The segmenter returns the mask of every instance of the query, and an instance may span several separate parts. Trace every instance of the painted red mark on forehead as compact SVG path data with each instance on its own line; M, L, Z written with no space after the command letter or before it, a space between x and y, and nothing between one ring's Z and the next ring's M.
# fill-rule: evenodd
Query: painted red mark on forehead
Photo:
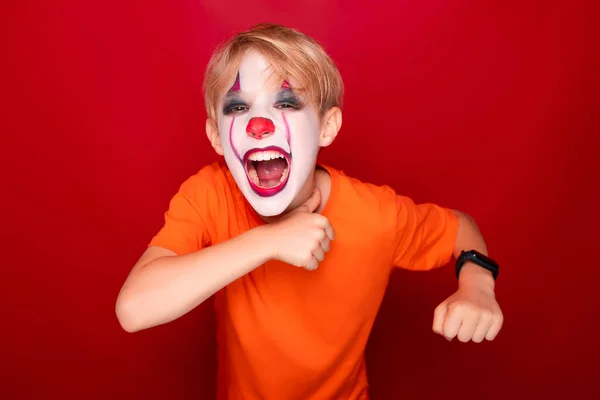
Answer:
M291 88L290 84L289 83L289 82L284 80L282 84L281 83L281 88Z
M236 79L233 85L230 90L231 91L240 91L241 89L240 85L240 81L239 72L237 73Z

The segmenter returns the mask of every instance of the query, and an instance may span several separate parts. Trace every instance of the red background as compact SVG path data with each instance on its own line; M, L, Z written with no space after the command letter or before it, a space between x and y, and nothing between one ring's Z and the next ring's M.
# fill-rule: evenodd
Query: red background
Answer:
M591 1L548 2L384 1L359 2L311 0L293 6L280 1L86 2L14 2L4 5L2 72L2 208L0 293L2 297L0 398L209 398L214 395L214 325L210 305L202 306L174 323L131 335L121 330L114 314L114 302L123 280L153 234L160 228L167 203L183 180L216 157L205 137L201 85L205 64L214 45L236 31L266 20L299 28L319 40L339 64L347 89L344 123L338 141L322 155L324 161L362 179L391 186L418 201L432 201L471 213L479 223L494 257L503 265L496 292L507 321L496 341L477 345L448 342L430 332L434 307L457 288L451 266L429 273L395 272L367 349L373 399L408 398L505 398L515 393L558 394L588 399L600 389L592 380L599 367L597 280L600 276L596 252L599 168L598 155L598 38Z

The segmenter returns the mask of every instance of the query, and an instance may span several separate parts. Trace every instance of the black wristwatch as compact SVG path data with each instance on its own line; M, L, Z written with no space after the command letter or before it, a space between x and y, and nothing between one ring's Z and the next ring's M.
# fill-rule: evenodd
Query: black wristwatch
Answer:
M495 261L488 257L474 250L469 251L462 251L456 262L456 275L458 279L460 271L466 262L469 261L483 268L492 272L494 279L498 279L497 278L499 271L499 265Z

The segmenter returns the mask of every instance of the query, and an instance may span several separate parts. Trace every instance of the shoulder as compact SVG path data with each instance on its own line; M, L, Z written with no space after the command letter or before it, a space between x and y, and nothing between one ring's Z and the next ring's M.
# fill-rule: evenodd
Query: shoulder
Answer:
M188 178L180 185L178 194L186 198L195 208L208 205L206 203L218 203L226 197L232 196L236 186L229 170L223 162L215 162L201 168L200 170Z
M343 218L350 218L360 225L364 223L369 224L380 223L386 226L393 221L397 211L398 196L393 188L387 185L378 185L347 175L344 171L334 168L328 166L324 166L331 176L332 182L332 196L334 203L332 205L337 215L343 214Z
M348 175L342 170L327 166L323 167L328 171L332 178L332 186L333 190L337 190L341 195L339 201L344 200L348 202L365 205L381 205L395 203L398 196L395 190L391 187L387 185L377 185Z
M214 162L201 168L200 170L185 180L181 185L181 189L189 192L193 192L199 189L201 190L205 187L209 187L226 183L229 172L226 166L222 163L218 162Z
M232 179L231 175L226 165L220 162L215 162L201 168L200 170L185 180L180 187L180 191L188 195L194 195L206 191L211 191L218 187L229 186Z
M363 213L372 217L376 214L386 219L402 214L414 214L419 212L438 211L448 212L450 209L430 202L422 203L415 202L413 198L408 195L400 193L389 185L379 185L371 183L346 175L343 171L334 169L328 169L334 178L331 180L338 180L338 193L341 194L336 202L343 204L351 208L359 209Z

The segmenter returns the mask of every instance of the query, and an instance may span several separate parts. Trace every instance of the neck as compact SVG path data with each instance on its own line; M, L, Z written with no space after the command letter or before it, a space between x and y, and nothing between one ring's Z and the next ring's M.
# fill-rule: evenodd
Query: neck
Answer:
M323 208L329 196L330 190L330 178L328 173L320 168L315 168L309 176L305 184L294 200L292 202L285 212L277 216L269 217L259 216L262 220L268 223L275 222L283 217L304 203L310 196L316 187L320 189L322 196L322 202L315 212L320 212Z
M286 213L291 211L295 209L304 203L310 196L313 192L316 187L320 188L318 180L318 176L316 168L312 170L312 171L307 180L305 184L296 197L292 202L286 211Z

